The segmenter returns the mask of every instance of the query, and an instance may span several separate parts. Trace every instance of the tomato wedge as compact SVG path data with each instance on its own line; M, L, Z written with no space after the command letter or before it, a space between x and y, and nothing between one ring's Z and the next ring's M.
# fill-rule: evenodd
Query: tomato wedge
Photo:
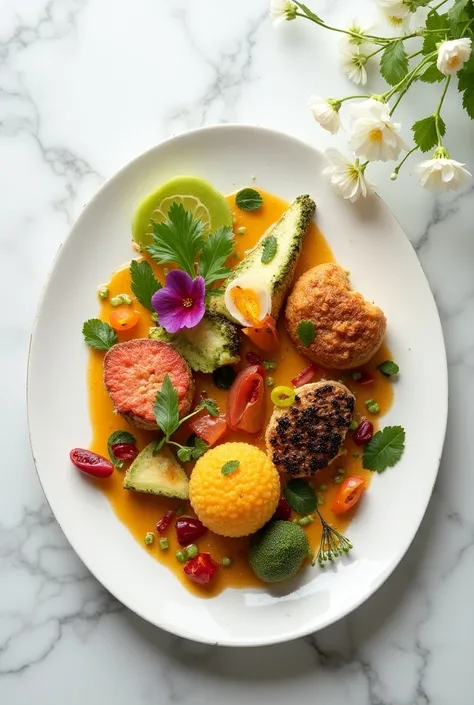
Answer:
M190 420L189 427L194 434L206 442L209 446L213 446L227 431L227 424L226 417L223 415L216 417L211 416L207 411L204 410Z
M300 372L292 381L293 387L299 387L311 382L312 382L317 373L317 369L314 364L310 364L310 365Z
M252 365L241 371L237 376L229 392L227 404L227 425L233 430L241 430L251 433L257 433L263 429L265 419L264 368L259 365Z
M279 339L275 320L272 316L268 315L259 322L257 326L244 328L241 331L261 350L268 352L275 350L278 346Z
M359 501L365 489L366 481L362 478L358 476L349 476L342 484L337 494L331 509L334 514L341 514L346 512L353 508Z

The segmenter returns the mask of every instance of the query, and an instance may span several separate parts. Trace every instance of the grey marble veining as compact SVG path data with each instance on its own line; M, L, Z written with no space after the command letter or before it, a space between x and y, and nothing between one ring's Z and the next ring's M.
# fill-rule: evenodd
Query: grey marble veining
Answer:
M347 94L351 86L338 71L334 38L298 21L275 31L267 17L268 0L167 0L3 0L0 8L0 250L3 321L0 350L2 366L2 490L0 494L0 701L1 705L166 704L289 702L371 705L472 705L471 665L474 656L472 590L474 575L474 533L472 420L474 416L474 188L441 197L420 191L406 171L391 185L388 165L378 166L372 178L414 244L433 289L441 315L448 351L450 382L450 413L447 438L439 478L423 524L408 554L385 585L349 618L311 637L289 644L254 650L228 650L192 644L158 631L124 609L96 582L70 548L50 512L38 482L28 446L24 386L29 335L39 295L51 262L73 219L104 180L131 157L172 133L215 122L252 122L283 129L324 148L334 141L314 124L306 108L307 95L314 90L323 95ZM474 165L474 128L453 100L447 102L448 146L455 157ZM372 1L314 0L314 10L336 23L371 14ZM436 99L430 86L423 86L399 112L406 130Z

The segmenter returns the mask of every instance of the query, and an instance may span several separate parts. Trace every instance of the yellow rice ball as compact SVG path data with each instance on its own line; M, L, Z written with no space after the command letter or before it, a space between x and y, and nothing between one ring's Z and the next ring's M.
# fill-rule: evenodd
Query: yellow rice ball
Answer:
M220 445L210 450L198 460L192 473L189 488L190 502L197 516L207 528L219 535L231 537L240 537L252 534L259 530L273 515L279 502L281 490L279 474L266 454L261 450L246 443L237 442ZM238 461L238 468L228 474L223 473L224 466L231 461Z

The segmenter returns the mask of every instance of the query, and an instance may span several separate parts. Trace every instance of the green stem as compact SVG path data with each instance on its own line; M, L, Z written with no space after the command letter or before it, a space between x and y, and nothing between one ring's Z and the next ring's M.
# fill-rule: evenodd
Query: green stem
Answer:
M351 95L340 99L336 99L339 103L343 104L342 103L348 100L356 99L360 98L369 99L372 97L371 94L359 94L355 95Z
M386 102L401 88L406 85L406 89L402 92L405 93L409 86L417 75L420 69L426 65L438 52L433 52L424 59L397 84L388 91L381 96Z
M398 176L399 171L402 167L411 154L418 150L419 148L416 144L411 150L407 152L407 153L396 167L394 168L392 176L394 174Z
M436 110L434 114L435 122L435 126L438 142L438 146L442 146L442 137L440 129L440 112L451 80L451 76L448 76L445 81L445 85Z
M447 0L442 0L441 2L434 6L430 8L430 10L429 14L433 14L432 13L437 11L439 8L447 2Z
M423 53L423 51L421 50L418 51L410 55L407 56L408 60L411 60L417 56Z
M340 28L335 27L327 24L318 18L313 14L307 14L304 7L297 0L293 0L294 3L302 12L296 12L295 16L310 20L316 24L329 30L345 34L354 38L364 41L368 39L378 43L382 42L384 43L392 41L392 38L377 37L373 35L363 34Z
M368 55L365 57L366 59L367 60L371 58L379 53L385 49L387 45L382 45L376 50L372 53Z

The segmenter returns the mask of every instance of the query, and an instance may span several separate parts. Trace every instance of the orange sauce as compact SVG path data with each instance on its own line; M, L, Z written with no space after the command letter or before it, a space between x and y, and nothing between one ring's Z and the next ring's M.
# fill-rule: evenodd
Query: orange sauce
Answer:
M248 539L231 539L218 536L209 532L199 540L199 551L210 553L216 561L228 556L234 559L230 567L220 569L211 587L204 589L191 583L184 575L175 554L179 547L172 527L167 533L169 540L169 550L160 551L157 540L150 546L146 546L143 540L146 533L154 530L156 523L168 509L183 507L186 514L194 514L189 504L124 490L122 486L123 473L117 469L110 478L95 482L109 500L117 516L150 555L169 567L190 591L206 597L214 596L227 587L261 587L262 583L254 575L247 561ZM112 404L103 384L103 353L91 350L88 374L88 385L92 433L91 450L107 457L107 438L116 429L130 429L137 439L137 445L140 450L157 435L131 428L124 419L114 413ZM277 221L289 205L273 195L263 192L264 206L256 212L244 212L235 207L234 196L227 197L234 211L236 250L235 263L241 260L254 245L270 225ZM328 485L322 493L325 503L319 508L326 520L339 531L345 531L352 517L353 511L337 517L329 510L340 487L332 482L337 469L344 467L347 475L358 475L370 483L371 473L362 468L361 456L353 457L361 451L352 441L349 433L341 455L329 468L319 472L313 484L316 491L320 492L320 485ZM393 390L391 382L376 370L377 364L392 357L384 344L373 360L363 368L374 374L376 382L365 386L353 381L350 373L324 371L318 377L343 381L356 395L356 418L368 415L363 403L374 397L380 405L380 415L371 418L377 428L376 420L388 410L392 402ZM276 369L268 373L275 379L275 385L291 385L291 380L308 365L309 361L295 350L280 319L279 327L280 343L279 350L271 357L277 364ZM305 271L321 263L335 261L329 245L313 223L306 237L296 270L294 282ZM203 390L216 399L221 410L225 412L227 391L216 388L210 375L196 373L196 400ZM118 334L121 341L139 337L147 337L152 322L150 312L135 302L135 307L140 313L140 320L135 329ZM111 297L121 293L131 294L128 265L113 274L108 284ZM265 450L264 430L257 437L241 432L228 432L222 441L247 441ZM306 529L312 548L317 551L321 535L320 522L316 521ZM109 301L103 301L98 316L107 321L112 308ZM252 348L243 335L240 368L246 366L245 353ZM270 418L273 406L270 399L271 388L266 388L267 423ZM165 279L163 268L156 265L150 260L156 275L163 284ZM247 227L244 235L237 234L237 229L242 226ZM183 442L188 433L183 429Z

